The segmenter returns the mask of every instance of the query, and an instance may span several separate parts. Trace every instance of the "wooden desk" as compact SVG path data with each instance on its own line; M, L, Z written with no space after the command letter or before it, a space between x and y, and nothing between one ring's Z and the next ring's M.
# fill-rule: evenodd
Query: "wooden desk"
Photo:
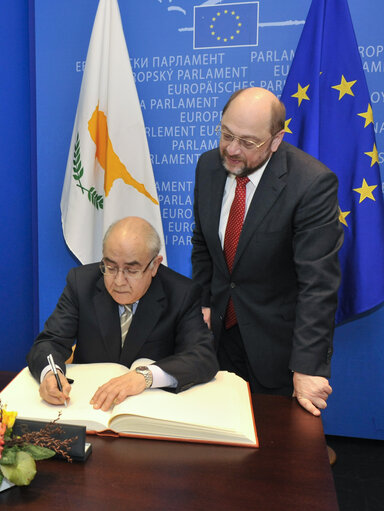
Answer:
M56 460L38 461L38 473L28 488L15 487L0 494L0 510L7 510L67 510L94 510L206 511L239 511L243 510L276 511L337 511L338 507L332 473L328 458L321 420L302 410L294 399L277 396L254 395L253 399L256 422L260 443L260 449L254 449L150 440L101 438L88 436L93 446L93 452L87 462L70 464ZM15 373L0 372L0 389Z

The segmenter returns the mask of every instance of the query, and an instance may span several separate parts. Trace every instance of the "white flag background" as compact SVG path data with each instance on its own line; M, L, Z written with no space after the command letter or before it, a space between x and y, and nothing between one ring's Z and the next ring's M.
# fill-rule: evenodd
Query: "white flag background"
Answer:
M143 120L124 35L117 0L100 0L90 40L69 153L61 201L62 224L65 241L72 252L83 264L98 261L102 258L102 236L111 223L126 216L140 216L149 221L159 233L163 246L162 254L165 258L164 238L160 210Z

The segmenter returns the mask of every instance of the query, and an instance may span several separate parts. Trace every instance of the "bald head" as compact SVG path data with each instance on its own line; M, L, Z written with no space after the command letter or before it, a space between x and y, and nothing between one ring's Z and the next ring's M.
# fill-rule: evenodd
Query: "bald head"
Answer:
M118 303L122 305L134 303L142 298L147 291L162 261L162 256L158 255L160 250L160 239L154 228L144 219L137 217L127 217L111 225L104 236L103 247L103 264L114 271L104 272L104 284L111 297Z
M104 255L106 245L112 237L114 242L121 243L129 242L140 246L143 250L147 251L149 256L154 257L160 252L161 244L160 239L156 231L152 225L144 219L139 217L126 217L112 224L107 230L104 236L103 243L103 253Z
M284 129L285 117L285 108L283 103L271 92L263 88L257 87L237 90L229 99L223 109L223 117L229 109L236 112L238 117L242 117L249 125L253 121L256 130L267 129L270 135L273 135Z

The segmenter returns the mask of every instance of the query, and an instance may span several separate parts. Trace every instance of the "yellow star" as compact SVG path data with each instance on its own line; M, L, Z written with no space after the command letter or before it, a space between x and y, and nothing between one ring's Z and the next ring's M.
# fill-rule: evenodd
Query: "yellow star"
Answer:
M365 118L365 123L364 128L368 126L371 122L373 124L374 122L373 117L373 113L372 108L370 104L368 104L368 108L366 112L360 113L357 115Z
M291 133L292 135L292 131L288 128L290 127L288 127L292 119L292 118L285 120L285 125L284 129L286 133Z
M348 225L345 219L350 213L350 211L347 211L343 212L339 207L339 221L343 224L348 227Z
M355 191L360 194L360 198L359 203L360 203L367 198L371 199L371 200L375 201L375 199L372 194L373 190L378 186L376 185L369 186L364 178L362 184L361 188L353 189Z
M355 84L357 80L352 80L354 81L347 82L344 76L342 75L341 79L341 83L338 85L332 86L332 88L339 90L339 100L346 94L348 94L352 96L354 96L353 91L352 93L351 87Z
M374 142L373 148L371 152L367 152L363 153L365 154L371 158L371 168L375 163L379 163L378 151L377 150L376 145Z
M309 83L307 86L303 87L302 88L299 82L298 85L298 91L290 97L296 97L298 100L298 106L300 106L303 99L308 100L310 99L307 95L306 93L309 87Z

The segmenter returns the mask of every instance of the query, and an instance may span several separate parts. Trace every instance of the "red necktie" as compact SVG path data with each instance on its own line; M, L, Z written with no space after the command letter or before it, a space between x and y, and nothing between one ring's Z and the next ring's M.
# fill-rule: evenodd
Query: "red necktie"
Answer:
M229 271L231 274L239 239L244 221L246 200L246 186L249 181L249 177L236 177L237 184L235 194L231 207L225 232L224 247L224 253ZM225 323L225 327L228 329L237 323L236 315L233 304L232 298L230 298L226 312Z

